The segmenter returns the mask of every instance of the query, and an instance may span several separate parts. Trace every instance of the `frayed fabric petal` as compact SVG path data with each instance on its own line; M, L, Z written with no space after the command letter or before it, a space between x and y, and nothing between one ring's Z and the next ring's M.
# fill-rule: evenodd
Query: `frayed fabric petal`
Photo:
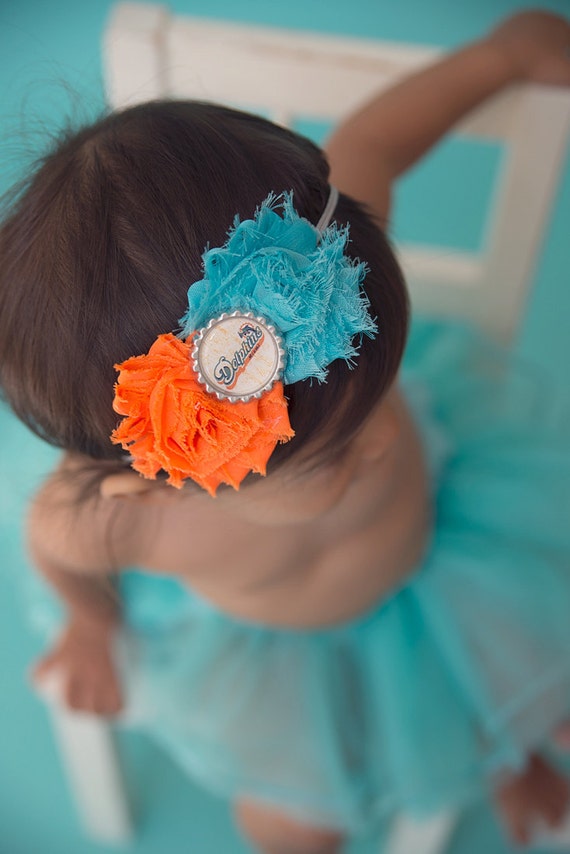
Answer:
M125 417L110 437L113 443L121 445L133 458L132 467L145 477L153 479L161 469L168 473L168 482L179 489L187 477L192 479L214 496L219 485L224 482L237 489L244 478L251 471L264 474L267 462L278 442L286 442L293 436L281 381L261 398L247 402L229 403L209 394L198 381L191 364L192 335L186 342L169 333L158 337L147 354L133 357L116 366L119 376L115 389L114 410Z
M373 336L377 331L377 325L368 313L369 301L360 288L367 271L366 264L347 257L345 251L349 237L347 228L332 224L321 235L309 221L299 216L294 209L291 192L280 196L270 195L257 210L254 219L240 222L237 218L224 246L207 250L203 256L204 278L191 286L188 292L188 311L181 320L184 335L188 336L222 312L247 311L270 319L283 337L287 360L283 380L286 385L311 377L324 382L331 362L340 358L350 362L357 356L360 335ZM274 209L281 206L282 214Z

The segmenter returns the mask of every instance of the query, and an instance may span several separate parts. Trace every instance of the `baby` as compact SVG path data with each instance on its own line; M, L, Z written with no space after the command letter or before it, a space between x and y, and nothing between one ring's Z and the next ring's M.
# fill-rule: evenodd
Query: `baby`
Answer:
M570 25L548 13L526 12L508 20L491 33L380 95L336 130L322 154L310 141L248 114L202 103L158 102L131 108L66 137L43 161L7 216L0 234L0 383L15 412L36 432L64 450L60 465L38 493L29 512L29 548L34 563L69 608L57 645L37 666L36 679L58 669L68 706L110 716L136 705L146 725L206 785L233 798L238 825L267 854L338 852L346 835L397 809L428 810L461 801L487 783L515 840L527 841L538 818L555 827L568 806L568 783L540 755L541 745L570 712L569 634L570 540L561 509L570 497L570 450L558 425L513 401L499 372L489 372L489 346L468 328L417 321L400 371L408 330L406 288L382 228L389 219L391 185L464 114L500 88L518 80L570 85Z

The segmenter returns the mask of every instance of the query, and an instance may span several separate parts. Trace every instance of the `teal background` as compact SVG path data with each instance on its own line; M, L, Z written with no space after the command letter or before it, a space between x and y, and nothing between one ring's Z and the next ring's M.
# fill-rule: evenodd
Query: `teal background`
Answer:
M26 432L4 408L0 413L0 854L100 854L112 850L86 841L78 825L51 737L44 708L29 689L25 673L41 647L26 614L24 590L30 571L22 549L22 520L25 504L54 461L54 452ZM92 119L103 107L99 43L111 2L107 0L0 0L0 193L25 173L32 159L63 122ZM177 0L169 5L174 12L366 37L408 41L452 48L481 34L503 16L531 5L570 15L568 0L528 4L512 0L354 0L289 0L285 3L256 0ZM167 758L146 741L130 734L119 739L139 830L129 854L208 854L212 852L239 854L250 849L236 837L226 804L195 788ZM467 248L478 247L488 190L501 155L498 147L447 142L402 180L397 195L393 236ZM569 279L570 165L567 161L517 345L519 352L537 363L546 383L566 385L570 353L570 283ZM510 851L489 811L478 805L465 815L453 842L452 854L505 854ZM354 840L350 849L361 854L379 850L381 831L374 838ZM303 129L321 139L323 127L304 125Z

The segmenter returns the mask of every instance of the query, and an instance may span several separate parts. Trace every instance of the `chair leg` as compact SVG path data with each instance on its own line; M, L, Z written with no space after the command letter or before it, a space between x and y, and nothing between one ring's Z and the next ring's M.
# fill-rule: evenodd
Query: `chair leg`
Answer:
M418 820L406 815L398 815L393 823L387 843L384 849L384 854L412 854L417 851L423 854L444 854L458 819L458 813L451 811L441 812L429 818Z
M60 696L56 682L44 680L38 692L48 704L54 733L70 788L73 794L81 821L88 835L99 841L118 845L127 843L133 838L133 828L125 789L113 739L112 727L104 719L90 714L73 712L65 708L59 700Z

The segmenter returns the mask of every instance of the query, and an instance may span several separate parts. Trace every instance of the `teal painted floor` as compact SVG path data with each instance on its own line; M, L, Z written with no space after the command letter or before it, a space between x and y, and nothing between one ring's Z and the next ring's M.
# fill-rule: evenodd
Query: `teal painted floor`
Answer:
M25 504L54 461L55 453L27 433L5 409L0 409L0 854L101 854L114 850L88 842L78 826L50 733L45 711L27 687L26 671L41 648L27 618L25 586L30 570L22 549L22 520ZM103 104L98 42L111 4L108 0L86 0L82 4L69 0L0 0L0 193L25 171L28 162L65 118L94 116ZM330 0L291 0L286 4L252 0L177 0L169 5L173 11L361 36L410 41L452 47L479 34L505 14L530 5L512 0L404 0L352 0L351 4ZM250 849L235 835L227 805L194 787L165 756L146 741L132 735L122 737L120 744L137 822L137 837L127 854L244 854ZM494 146L446 145L403 182L397 200L394 233L397 239L415 238L468 248L478 246L486 193L500 154ZM570 166L567 162L517 347L522 354L537 363L547 382L567 386L570 361ZM479 805L463 817L449 854L508 854L510 850L488 809ZM381 831L373 838L352 841L351 854L380 852ZM570 15L568 0L532 4ZM305 131L319 135L324 129L307 127Z

